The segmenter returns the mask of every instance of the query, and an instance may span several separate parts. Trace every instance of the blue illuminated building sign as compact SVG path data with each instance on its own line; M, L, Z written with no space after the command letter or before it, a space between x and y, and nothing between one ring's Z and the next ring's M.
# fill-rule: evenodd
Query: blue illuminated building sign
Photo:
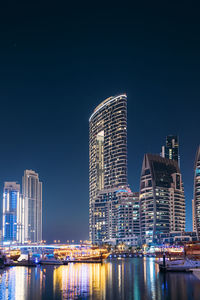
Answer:
M121 189L119 190L115 193L126 192L127 194L128 191L124 189Z

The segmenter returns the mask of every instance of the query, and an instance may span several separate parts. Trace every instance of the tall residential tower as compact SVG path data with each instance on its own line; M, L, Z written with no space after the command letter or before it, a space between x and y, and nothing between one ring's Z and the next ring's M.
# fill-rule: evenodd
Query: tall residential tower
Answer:
M94 202L100 191L121 186L127 186L127 96L124 94L108 98L98 105L90 117L89 122L89 198L90 196L89 205L89 224L90 238L92 241L92 229L93 207Z
M129 245L137 245L140 236L139 219L139 193L132 193L130 189L126 188L120 189L113 188L111 189L105 189L100 192L92 205L93 216L92 221L92 242L100 244L103 242L115 243L124 242L128 242Z
M42 238L42 184L39 180L39 176L35 171L31 170L25 170L24 175L22 179L22 192L24 200L24 234L25 242L29 241L33 243L41 242Z
M9 242L7 243L17 242L21 243L22 239L23 214L22 207L22 198L20 195L20 185L15 182L5 182L4 184L3 197L3 242Z
M162 146L162 151L161 156L164 158L166 158L177 161L177 163L180 165L179 147L179 141L178 136L174 135L168 135L166 138L166 145L164 146Z
M145 154L142 167L140 186L140 215L141 237L141 242L149 244L159 242L160 236L162 234L169 233L175 231L185 231L185 200L182 179L178 165L176 161L171 159L163 158L158 155L149 154Z
M195 224L198 240L200 239L200 147L199 145L196 155L194 170L194 208Z

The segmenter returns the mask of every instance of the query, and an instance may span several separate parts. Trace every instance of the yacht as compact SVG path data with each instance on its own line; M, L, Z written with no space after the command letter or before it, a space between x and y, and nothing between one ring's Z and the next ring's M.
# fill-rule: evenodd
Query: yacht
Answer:
M64 263L60 260L55 258L54 255L49 255L45 257L40 260L39 263L41 265L61 265Z
M164 266L162 261L160 262L158 262L160 270L163 271L173 271L177 272L180 271L182 272L191 271L191 269L200 268L200 261L188 259L186 258L187 259L182 259L176 260L166 261Z

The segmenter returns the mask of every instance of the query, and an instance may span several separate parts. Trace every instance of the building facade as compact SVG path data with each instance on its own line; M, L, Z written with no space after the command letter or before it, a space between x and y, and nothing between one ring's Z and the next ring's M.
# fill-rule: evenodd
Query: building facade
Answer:
M24 201L24 238L25 242L29 242L36 243L41 242L42 238L42 184L39 180L39 176L35 171L31 170L25 170L24 175L22 179L22 193Z
M192 199L192 220L193 232L196 232L196 225L195 210L195 206L194 199Z
M14 243L18 242L21 243L22 230L23 222L22 210L21 203L22 199L20 193L20 185L15 182L5 182L4 184L3 197L3 227L2 225L3 231L2 233L3 237L3 242L6 243Z
M95 199L97 199L100 192L104 190L110 189L122 186L127 186L127 99L126 95L119 95L117 96L108 98L99 105L96 108L90 117L89 122L89 199L89 228L90 240L92 240L93 232L92 222L94 211L93 211Z
M197 241L197 237L196 232L192 231L193 232L182 232L177 231L175 232L171 232L167 234L161 234L160 236L160 240L161 244L172 244L170 245L176 244L188 242L195 242Z
M139 206L139 193L133 193L130 191L127 192L123 192L119 193L119 199L118 204L116 208L117 212L117 232L116 236L118 240L118 242L122 242L128 239L130 243L132 238L134 237L134 244L136 241L138 245L140 233L140 227Z
M161 155L163 158L166 158L177 161L178 165L180 165L179 147L179 141L178 136L174 135L168 135L166 138L166 142L165 146L162 146L162 150Z
M195 223L198 240L200 239L200 147L199 145L196 155L194 170L194 198L193 196L194 202L194 207Z
M159 155L145 154L142 167L140 186L140 220L141 242L147 244L158 243L161 234L166 234L172 231L185 231L185 203L184 190L180 170L176 161L160 157Z
M106 242L116 244L122 242L127 242L131 245L137 245L140 235L140 231L139 224L140 220L139 215L139 193L132 193L128 187L122 187L120 188L115 188L103 190L99 192L98 196L95 200L92 205L93 212L92 225L92 241L99 244Z

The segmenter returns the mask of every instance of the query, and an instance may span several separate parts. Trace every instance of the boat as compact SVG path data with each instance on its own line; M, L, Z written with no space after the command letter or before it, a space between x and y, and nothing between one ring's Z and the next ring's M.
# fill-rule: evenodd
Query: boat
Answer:
M55 260L51 259L43 259L45 260L40 260L39 263L41 265L63 265L63 262L59 260L53 259Z
M21 251L18 249L6 249L3 254L4 254L4 256L8 259L15 261L16 261L20 258L21 254Z
M63 265L63 261L60 259L56 257L52 254L45 254L47 255L42 254L42 256L40 260L39 259L38 264L43 265Z
M108 258L110 254L108 251L107 253L103 253L90 255L83 255L71 256L67 256L65 260L62 260L63 264L67 264L72 262L75 263L102 263L103 261L104 260Z
M98 263L102 263L102 261L100 260L80 260L74 259L76 260L69 260L67 263L66 261L62 263L65 265L69 263L88 263L86 264L90 263L91 264L92 263L97 264Z
M10 260L6 262L5 261L5 266L16 266L31 267L36 267L37 265L35 262L28 260L14 261Z
M157 263L159 264L159 268L161 272L192 272L191 269L198 268L200 268L200 261L193 260L189 259L178 259L180 260L165 261L165 263L161 262Z
M63 265L63 262L60 260L58 260L54 258L47 258L45 259L41 259L39 262L40 265Z
M85 262L97 263L95 262L101 263L101 262L109 257L110 253L107 248L100 248L96 246L80 245L65 245L58 249L54 249L54 257L60 260L65 264L68 262L80 262L87 263ZM67 261L66 263L64 262Z
M67 260L66 260L67 262L82 263L102 263L104 259L108 258L109 254L109 252L107 255L103 255L99 256L100 255L86 256L71 257Z

